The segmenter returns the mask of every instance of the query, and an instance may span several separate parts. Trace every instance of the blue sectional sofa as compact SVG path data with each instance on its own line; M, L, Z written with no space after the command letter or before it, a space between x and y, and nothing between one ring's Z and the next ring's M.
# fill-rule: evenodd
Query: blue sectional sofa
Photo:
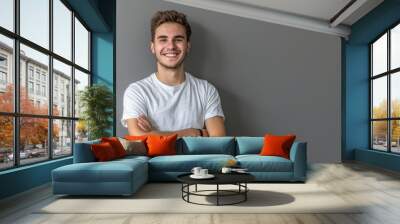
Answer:
M105 162L96 162L89 145L100 142L96 141L75 144L74 163L56 169L52 171L53 194L84 195L129 195L133 194L148 181L158 182L163 181L175 181L178 175L189 172L194 167L199 166L208 169L212 172L217 172L231 159L237 160L240 167L245 168L256 177L256 181L267 182L285 181L290 182L304 182L306 178L307 161L306 142L294 142L290 152L290 159L273 156L262 156L258 155L263 145L263 137L185 137L177 140L177 155L152 157L142 156L128 156L121 159Z

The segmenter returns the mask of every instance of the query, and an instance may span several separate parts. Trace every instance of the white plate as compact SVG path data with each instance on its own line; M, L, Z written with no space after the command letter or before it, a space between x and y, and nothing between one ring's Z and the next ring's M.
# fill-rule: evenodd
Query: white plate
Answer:
M197 179L210 179L215 177L215 176L211 174L203 175L196 175L192 174L191 176L190 174L190 178Z

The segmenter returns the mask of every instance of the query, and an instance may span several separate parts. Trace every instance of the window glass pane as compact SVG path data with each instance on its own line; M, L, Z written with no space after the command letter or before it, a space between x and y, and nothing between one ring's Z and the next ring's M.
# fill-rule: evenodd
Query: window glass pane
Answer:
M53 120L53 157L59 157L72 154L72 121L70 120Z
M373 42L372 49L373 47L372 56L372 60L373 76L387 71L387 34L385 34L374 43Z
M33 114L48 115L48 106L49 102L48 91L48 64L49 58L48 56L22 44L21 43L20 64L20 107L21 113L29 114Z
M54 59L53 62L53 93L52 91L53 97L53 115L67 117L72 117L72 83L71 66L65 64L59 61Z
M373 121L372 124L372 133L373 145L373 149L381 150L383 151L387 151L387 121Z
M14 80L13 65L13 40L2 35L0 35L0 111L5 112L14 112L14 83L13 78Z
M49 42L49 0L20 0L20 31L22 36L31 41L43 47L48 48Z
M0 26L7 29L11 31L14 31L13 25L14 9L13 4L14 0L1 0L0 3Z
M372 118L387 118L387 78L386 76L375 79L374 79L372 84L373 90L372 88L373 102L373 113Z
M53 51L71 61L71 56L72 46L71 42L72 34L72 23L71 25L72 12L59 0L53 0L53 15L54 19L53 24L53 33L54 31L53 38L54 38L53 43Z
M393 152L400 153L400 120L395 120L391 121L391 152Z
M84 142L88 140L88 130L86 122L83 120L77 120L79 121L75 121L75 143L80 142Z
M394 69L400 67L400 24L391 30L391 69Z
M89 75L80 71L81 70L75 69L75 117L79 117L81 113L81 109L79 105L80 103L80 94L89 84Z
M0 116L0 166L0 170L3 169L7 168L12 167L14 163L13 148L13 118L10 116Z
M48 119L40 118L21 117L20 120L20 163L25 164L37 162L43 160L49 159L48 148Z
M86 69L89 69L89 33L86 29L80 22L76 17L75 19L75 63Z
M400 72L394 74L392 74L391 77L391 117L400 117Z

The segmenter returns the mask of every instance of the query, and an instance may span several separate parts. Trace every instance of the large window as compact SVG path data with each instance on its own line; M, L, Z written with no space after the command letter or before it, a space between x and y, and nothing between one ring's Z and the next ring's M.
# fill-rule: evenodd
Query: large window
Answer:
M392 27L370 44L371 62L371 70L370 80L371 90L370 94L371 98L371 149L395 153L400 153L400 24L395 25L397 26Z
M87 27L71 8L63 0L0 0L0 122L0 170L2 170L72 155L74 142L87 140L87 132L85 124L78 122L80 113L78 104L81 91L90 84L91 73L90 68L90 32Z

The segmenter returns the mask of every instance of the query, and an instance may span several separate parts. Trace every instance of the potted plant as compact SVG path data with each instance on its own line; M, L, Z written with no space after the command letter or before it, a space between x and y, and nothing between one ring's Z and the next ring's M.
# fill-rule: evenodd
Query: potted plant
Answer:
M88 139L91 140L103 137L110 136L109 132L107 130L111 127L112 123L113 107L113 95L109 88L102 84L96 84L87 87L79 93L79 105L81 108L81 117L82 121L78 121L81 129L81 126L86 126L87 130Z

